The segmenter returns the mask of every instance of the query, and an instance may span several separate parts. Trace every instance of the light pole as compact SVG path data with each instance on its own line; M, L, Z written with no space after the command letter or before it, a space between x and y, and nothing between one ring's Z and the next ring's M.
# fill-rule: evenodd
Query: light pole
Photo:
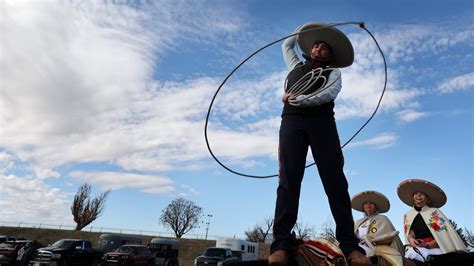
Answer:
M208 217L208 221L206 223L206 229L205 240L207 240L209 228L210 222L211 217L213 217L213 215L209 214L206 216Z

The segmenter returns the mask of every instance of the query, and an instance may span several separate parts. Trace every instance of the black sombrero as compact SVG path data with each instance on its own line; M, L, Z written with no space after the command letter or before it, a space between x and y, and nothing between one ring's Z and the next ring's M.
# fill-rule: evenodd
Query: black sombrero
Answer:
M344 33L334 27L330 27L326 24L313 22L307 22L300 28L299 32L311 30L297 35L297 41L300 48L306 56L310 56L311 49L316 41L322 41L326 43L330 46L335 58L333 62L331 62L330 66L341 68L350 66L354 60L354 52L353 47L350 41Z

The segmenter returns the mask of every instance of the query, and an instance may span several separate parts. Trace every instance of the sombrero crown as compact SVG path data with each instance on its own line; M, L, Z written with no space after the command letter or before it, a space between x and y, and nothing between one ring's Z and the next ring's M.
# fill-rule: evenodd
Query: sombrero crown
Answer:
M301 50L306 56L310 56L312 47L316 41L322 41L326 43L330 46L335 58L331 63L330 66L342 68L350 66L354 60L354 52L353 47L350 41L344 33L334 27L328 26L327 24L312 22L305 23L300 29L299 32L305 32L298 35L297 40L299 46Z
M361 212L364 212L363 207L363 203L367 201L369 201L375 204L378 211L378 212L383 213L387 212L390 208L390 203L386 196L379 192L375 191L365 191L357 194L353 196L351 201L351 205L353 209Z
M447 196L441 188L434 184L428 181L420 179L410 179L400 183L397 190L398 195L401 200L406 204L412 207L414 206L414 201L413 197L414 193L418 192L422 192L427 195L430 201L428 205L431 207L439 208L443 206L447 201Z

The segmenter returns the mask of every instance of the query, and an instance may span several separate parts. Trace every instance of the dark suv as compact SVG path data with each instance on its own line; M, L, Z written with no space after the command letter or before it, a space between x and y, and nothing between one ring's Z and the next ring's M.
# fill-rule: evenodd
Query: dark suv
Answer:
M126 266L133 265L154 265L154 261L155 257L149 250L147 246L141 245L122 245L113 252L109 252L104 255L102 263L103 266L116 265L122 265Z
M102 253L93 249L90 241L78 239L62 239L49 246L38 249L35 253L33 261L30 261L30 265L36 266L79 265L97 265L102 257Z
M194 266L220 266L225 265L229 263L238 261L238 258L234 257L232 253L231 249L226 248L222 248L210 247L211 248L207 248L205 252L201 255L196 258L194 262Z

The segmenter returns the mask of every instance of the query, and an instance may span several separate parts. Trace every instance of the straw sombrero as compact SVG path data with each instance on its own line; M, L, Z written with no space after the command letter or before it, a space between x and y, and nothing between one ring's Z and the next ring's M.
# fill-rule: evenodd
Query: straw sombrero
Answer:
M363 207L363 203L367 201L373 202L376 206L378 212L383 213L387 212L390 208L390 203L386 196L379 192L375 191L365 191L357 194L353 196L351 201L351 205L353 209L361 212L364 212Z
M308 22L301 27L299 31L300 32L310 30L306 32L298 35L297 40L299 46L301 50L306 56L310 56L312 47L316 41L324 41L330 46L335 57L335 61L331 62L330 66L342 68L350 66L354 60L354 52L353 47L350 41L344 33L334 27L327 27L327 24L312 22Z
M447 196L441 188L434 184L430 182L420 179L410 179L400 183L397 190L398 195L401 200L406 204L412 207L414 206L413 194L416 192L423 192L428 196L430 201L429 205L430 207L439 208L443 206L447 201Z

